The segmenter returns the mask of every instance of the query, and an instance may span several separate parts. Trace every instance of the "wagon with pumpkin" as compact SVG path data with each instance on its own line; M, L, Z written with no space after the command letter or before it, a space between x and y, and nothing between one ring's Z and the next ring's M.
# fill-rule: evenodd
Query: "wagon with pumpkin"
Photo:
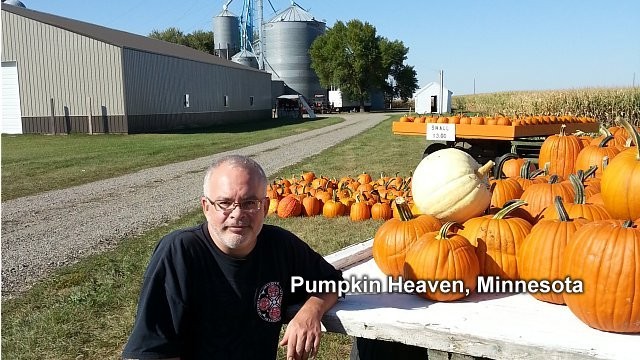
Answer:
M565 116L529 116L516 118L504 116L487 117L475 116L455 116L404 116L392 123L392 130L394 134L405 135L426 136L427 141L424 152L425 156L435 151L448 147L456 147L463 150L473 156L478 162L483 163L506 153L515 153L524 158L529 158L535 161L539 153L540 146L547 136L559 133L561 126L565 124L564 131L568 133L580 132L587 133L598 133L599 125L596 119L587 117Z

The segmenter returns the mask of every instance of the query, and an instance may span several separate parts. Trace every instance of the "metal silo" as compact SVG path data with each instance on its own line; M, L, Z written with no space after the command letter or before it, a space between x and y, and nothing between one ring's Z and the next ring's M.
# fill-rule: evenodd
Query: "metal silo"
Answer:
M235 54L231 59L233 62L258 69L258 61L255 55L251 52L247 50L241 50L241 51Z
M265 67L266 71L271 72L273 80L282 80L292 91L304 96L308 99L312 99L315 94L326 94L326 90L321 85L315 72L310 66L310 60L309 49L313 41L325 32L325 23L317 20L309 13L293 2L291 6L273 17L270 21L264 24L264 47Z
M215 51L218 56L230 59L239 51L241 46L239 24L239 18L229 11L225 7L222 12L213 19L213 27L215 46L214 44Z

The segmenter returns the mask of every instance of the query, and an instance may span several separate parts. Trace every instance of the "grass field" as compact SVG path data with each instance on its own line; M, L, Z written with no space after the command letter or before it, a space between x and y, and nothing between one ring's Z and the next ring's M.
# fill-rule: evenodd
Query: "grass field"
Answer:
M88 258L72 266L62 269L20 297L2 302L2 357L9 359L117 359L126 340L133 322L141 278L152 250L159 238L171 230L199 223L204 219L195 203L194 211L178 220L134 238L123 239L120 245L112 251ZM393 136L390 131L391 121L387 120L369 131L329 149L300 163L284 169L271 178L286 177L310 170L319 175L337 177L367 172L375 176L381 172L393 175L397 170L402 175L408 175L421 159L424 139L420 137ZM344 217L337 219L326 219L322 217L283 219L269 217L266 222L282 226L298 234L316 250L325 255L351 244L363 241L373 236L382 222L372 220L355 223ZM343 335L327 335L322 344L318 359L347 359L352 339Z
M196 158L264 142L288 135L292 135L337 123L343 121L338 117L320 118L314 120L269 119L253 124L243 124L219 126L206 129L196 133L172 133L127 135L107 134L95 135L77 134L53 136L49 135L2 135L2 201L19 197L72 186L121 175L143 169Z

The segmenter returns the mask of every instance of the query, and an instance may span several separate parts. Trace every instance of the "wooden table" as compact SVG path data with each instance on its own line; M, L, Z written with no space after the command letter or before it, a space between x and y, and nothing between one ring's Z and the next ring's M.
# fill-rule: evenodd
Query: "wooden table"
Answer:
M573 315L567 307L538 301L529 294L473 294L465 299L454 302L432 302L411 294L384 292L380 294L349 294L324 316L323 323L327 331L365 338L392 341L451 353L499 359L640 359L640 335L608 333L590 328ZM342 269L345 278L351 277L387 280L371 257L372 239L330 255L325 258L337 268Z

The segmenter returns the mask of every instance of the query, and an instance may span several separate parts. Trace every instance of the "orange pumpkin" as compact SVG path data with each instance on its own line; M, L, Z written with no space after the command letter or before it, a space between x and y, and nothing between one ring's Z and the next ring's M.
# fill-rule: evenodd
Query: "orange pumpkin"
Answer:
M350 208L350 219L353 221L363 221L371 218L371 213L369 205L363 201L361 194L355 194L355 203L352 204Z
M575 192L574 203L567 203L564 207L567 213L570 218L584 218L590 221L608 219L612 218L603 205L590 203L587 204L584 185L577 175L571 174L569 178ZM561 213L557 210L557 206L553 207L550 206L545 209L540 216L540 219L560 219Z
M332 198L324 203L322 212L325 217L329 218L333 218L341 216L345 214L345 205L337 199L337 191L334 189L332 193Z
M379 201L371 207L371 218L375 220L385 220L392 219L393 215L391 207L388 202L383 202Z
M572 189L566 185L557 182L557 175L552 175L547 183L540 183L529 186L522 194L521 199L528 203L521 208L528 212L531 218L527 219L532 223L536 222L541 214L548 206L552 205L556 196L561 196L564 202L572 202L575 195Z
M561 269L562 256L567 243L576 231L590 221L583 218L571 218L563 206L561 197L557 196L554 201L554 210L558 216L553 219L542 219L534 226L524 240L518 252L517 260L520 279L525 280L563 280ZM536 299L557 304L564 304L563 296L559 293L550 292L546 293L531 293Z
M612 217L618 219L635 219L640 217L640 146L635 146L621 152L613 159L610 162L603 172L601 183L601 192L605 207ZM627 131L631 133L636 145L640 140L640 136L637 131L627 120L618 118Z
M558 175L564 179L570 174L574 172L575 162L579 153L582 149L582 144L576 135L565 135L566 124L561 124L560 134L550 136L546 138L541 146L539 154L539 164L543 164L550 163L549 172L552 175Z
M466 238L476 247L475 251L478 258L480 269L480 274L487 276L499 276L504 279L518 280L518 272L516 255L522 242L530 231L532 226L529 222L521 218L508 216L513 211L526 203L518 199L494 215L487 215L470 219L463 224L463 229L458 231L458 234Z
M572 279L583 281L583 293L563 293L564 300L571 311L588 326L605 331L628 333L640 333L640 261L640 229L632 226L631 219L624 222L617 220L602 220L586 224L577 231L567 245L564 252L562 262L563 273Z
M282 198L278 204L277 210L276 212L279 217L284 218L295 217L301 215L302 208L300 200L294 195L290 194Z
M464 284L457 292L455 286L448 292L443 292L438 289L434 290L427 287L425 292L417 292L419 296L435 301L452 301L460 299L468 295L463 289L468 289L470 293L475 290L479 273L479 265L474 246L463 236L449 232L450 227L457 224L453 222L448 222L438 231L424 234L413 244L407 253L404 266L404 278L414 281L427 280L432 282L439 281L445 281L449 283L460 283Z
M600 176L602 173L603 164L603 159L605 156L610 160L614 158L620 151L618 147L606 146L609 141L613 140L613 136L607 136L597 145L590 145L582 149L578 155L575 164L575 170L582 170L587 171L592 166L597 166L596 172L596 176Z
M441 222L435 217L428 215L422 215L414 217L403 197L397 197L394 201L400 215L400 219L393 218L388 220L378 228L374 236L372 248L373 259L382 272L386 275L396 277L402 275L406 253L411 245L422 235L428 232L435 231L441 227Z
M517 158L511 158L506 160L502 167L502 171L505 176L510 178L514 178L520 175L522 167L527 163L528 168L531 173L536 170L535 165L530 161L525 160L527 159L515 157Z
M524 190L522 188L519 182L514 178L505 178L503 171L503 167L506 161L512 159L517 159L517 154L509 153L500 157L497 161L495 172L495 179L490 181L490 189L492 193L490 207L497 207L501 206L507 201L520 198Z

